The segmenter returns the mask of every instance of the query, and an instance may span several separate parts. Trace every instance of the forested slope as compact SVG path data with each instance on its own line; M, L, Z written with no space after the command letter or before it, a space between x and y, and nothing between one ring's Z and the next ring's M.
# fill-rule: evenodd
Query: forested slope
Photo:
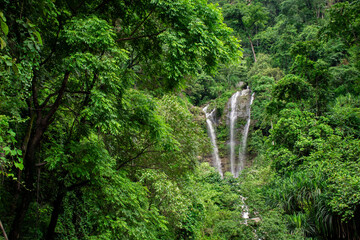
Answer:
M250 150L257 154L253 165L244 176L248 184L259 178L265 180L266 184L258 186L258 192L251 190L247 203L253 207L253 211L261 214L261 210L264 206L280 210L289 230L293 233L299 232L304 238L327 239L359 239L360 222L359 175L360 142L359 137L360 115L359 32L360 1L227 1L220 2L226 22L235 30L242 42L248 65L247 82L256 94L256 98L252 107L252 115L255 121ZM260 197L265 203L254 204ZM263 176L265 170L269 172L267 176Z
M73 1L69 0L13 1L2 0L0 12L0 223L2 235L12 239L360 239L360 76L360 1L314 0L254 0L212 1L120 0ZM252 120L248 150L252 159L237 179L227 172L222 179L216 170L203 161L211 155L211 145L206 133L205 116L201 109L206 103L217 109L218 118L225 118L225 106L232 94L247 85L256 93L251 114ZM228 130L223 124L216 129L220 149L226 150ZM247 210L250 218L244 218Z
M234 35L241 39L244 52L244 60L242 65L226 66L219 71L217 75L197 80L205 87L189 87L189 96L201 104L212 99L213 106L217 106L220 116L227 99L237 90L236 84L242 80L256 93L252 109L253 126L248 150L253 157L253 165L243 172L240 190L250 208L250 217L259 217L263 221L252 224L260 238L273 239L307 238L312 239L359 239L359 206L359 165L360 147L359 134L360 118L359 77L360 63L359 41L360 27L359 23L360 9L360 1L254 1L216 1L222 9L226 24L234 29ZM218 141L223 141L224 127L219 125L217 129ZM281 235L283 231L275 226L285 225L292 237ZM213 91L222 94L216 100ZM261 229L269 224L273 226L265 231ZM202 90L203 95L199 94L198 88Z

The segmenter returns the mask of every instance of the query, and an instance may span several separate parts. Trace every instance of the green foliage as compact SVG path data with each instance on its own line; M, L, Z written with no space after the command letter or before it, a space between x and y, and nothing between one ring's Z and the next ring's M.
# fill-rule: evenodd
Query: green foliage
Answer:
M288 24L285 20L285 16L282 15L278 16L278 20L274 26L270 26L263 31L258 33L255 38L255 40L259 40L262 44L262 49L263 47L265 53L271 54L273 57L273 65L276 67L280 67L286 70L288 69L291 63L291 59L290 54L288 50L293 42L295 42L298 34L296 27L292 24Z
M2 51L6 46L6 43L4 39L3 38L2 39L3 35L8 35L9 31L8 25L6 23L6 19L3 13L4 12L0 12L0 25L2 33L0 39L0 43L1 45L0 46Z
M213 75L221 64L236 64L242 55L238 40L232 34L232 30L224 24L220 9L202 0L192 1L136 1L130 4L126 1L85 1L81 3L43 0L21 2L1 1L0 24L1 51L0 56L0 142L1 174L12 177L16 170L20 178L18 187L7 178L1 183L2 207L1 214L10 238L79 239L157 239L173 237L183 221L189 200L181 197L181 191L174 180L195 169L198 157L206 144L204 133L189 110L192 106L173 93L182 89L200 72ZM174 194L167 196L168 204L173 203L174 209L169 211L169 205L160 202L167 193L161 190L164 185ZM142 178L147 178L154 190L148 188ZM158 176L171 176L164 182ZM158 173L152 173L148 169L158 169ZM238 80L231 79L231 84ZM212 88L211 94L216 95Z
M309 83L308 83L303 79L295 75L293 75L289 74L284 77L278 81L274 87L273 92L273 98L280 101L291 102L295 102L306 101L311 95L311 87Z
M231 90L234 88L238 88L240 84L247 81L246 72L246 68L244 64L234 64L230 65L222 65L214 76L209 75L201 72L198 76L193 79L191 84L185 91L189 98L192 104L199 106L203 105L208 102L212 100L216 99L223 94L227 95L227 91ZM224 106L219 104L218 107L221 108Z
M189 210L185 224L185 229L181 230L184 235L182 236L192 237L196 239L245 239L253 235L251 228L245 225L240 221L242 213L242 203L235 184L234 186L235 179L231 176L227 179L222 180L217 172L206 163L203 163L197 170L194 176L190 179L190 183L187 190L192 200L192 206Z
M0 174L10 178L16 179L14 172L12 169L14 167L17 169L21 170L24 168L22 156L22 151L16 148L17 142L16 138L16 134L9 126L10 119L4 115L0 115Z
M257 2L253 4L248 4L244 1L236 1L235 3L227 4L223 6L225 18L231 27L238 31L246 34L246 37L250 35L254 34L254 32L260 29L265 27L268 19L268 15L266 10L261 3Z
M359 130L360 112L359 97L355 97L352 95L348 94L345 96L341 96L336 99L329 115L330 123L335 127L341 129L342 132L347 135L352 135L358 138L360 133Z
M360 154L359 49L359 1L337 1L263 0L213 1L209 5L206 0L126 1L14 1L2 0L0 16L0 173L3 177L0 186L1 219L11 239L305 239L359 239L360 178L359 159ZM198 164L198 160L209 151L201 108L195 107L209 103L220 123L217 132L220 155L226 159L228 135L225 107L232 94L248 84L255 93L249 147L251 163L236 180L228 172L223 179L209 164ZM240 64L241 52L239 41L233 36L239 36L243 42L245 62ZM246 222L242 215L247 207L250 217Z
M293 218L293 225L302 228L306 235L313 236L319 235L330 236L340 229L330 230L335 223L330 221L338 214L342 219L333 220L342 225L353 224L355 211L360 202L356 196L358 178L357 169L359 140L349 136L344 136L344 132L338 128L334 129L329 125L329 120L323 117L317 118L312 114L296 109L292 110L287 109L280 112L280 118L271 133L270 139L274 143L268 148L269 158L273 159L274 167L279 175L270 191L277 203L281 203L287 214L294 214L299 218ZM324 209L329 216L318 222L314 219L319 219Z
M271 77L275 79L276 80L278 80L283 77L283 73L281 69L279 68L273 68L271 64L271 57L268 55L261 53L257 55L257 62L253 63L247 74L249 79L250 78L257 76L255 75Z
M323 30L325 34L325 36L330 37L338 37L344 41L348 46L358 43L360 31L359 16L359 1L347 1L343 2L336 3L329 11L330 18L327 22Z
M150 209L147 194L146 188L139 183L133 182L127 177L124 172L109 172L108 178L104 178L97 184L92 187L82 189L84 190L68 194L64 200L65 206L64 212L57 230L59 233L59 239L85 238L94 239L107 239L111 238L122 239L136 239L140 238L149 239L158 239L158 234L167 230L165 217L161 216L156 208Z
M263 29L259 28L253 39L258 61L250 65L248 73L250 87L256 94L252 109L252 114L254 131L250 135L249 149L253 155L258 154L253 161L254 165L244 172L244 194L257 204L253 205L262 217L261 228L265 228L267 234L275 234L268 239L303 239L304 237L314 239L358 239L360 229L357 226L359 221L358 214L359 203L357 194L358 170L358 105L359 55L358 40L358 1L348 1L336 3L329 1L260 1L272 17ZM251 185L267 170L274 173L257 186ZM224 14L228 22L237 23L242 18ZM237 27L238 34L245 39L243 29ZM244 53L249 53L250 46L245 45ZM257 1L250 1L248 5L256 5ZM233 8L230 3L225 11ZM265 234L259 233L260 237L267 238ZM290 232L282 232L277 226ZM226 0L219 3L224 7ZM243 9L250 8L242 5Z

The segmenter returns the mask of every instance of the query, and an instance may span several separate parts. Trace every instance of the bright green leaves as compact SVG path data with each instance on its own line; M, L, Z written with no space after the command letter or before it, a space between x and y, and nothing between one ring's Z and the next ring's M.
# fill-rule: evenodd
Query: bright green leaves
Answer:
M108 152L104 148L103 143L99 141L99 137L93 134L86 139L81 140L79 143L74 142L70 143L69 150L69 154L72 156L67 163L62 162L63 166L62 168L68 172L70 179L83 180L99 181L99 177L108 175L110 170L115 164L114 160L110 157Z
M63 34L65 41L73 50L78 51L93 51L100 52L114 46L115 42L114 38L115 34L112 27L104 20L100 19L95 16L82 19L78 18L68 22L68 23L65 27Z
M163 172L157 170L149 169L140 172L140 182L147 188L148 192L148 197L150 202L149 209L158 209L160 214L166 217L168 221L167 225L171 228L174 229L182 227L181 223L185 221L187 211L190 206L191 199L186 196L183 190L178 186L177 182L173 180Z
M5 36L8 35L9 29L7 24L6 23L6 19L3 13L4 12L0 12L0 26L2 31ZM1 37L0 36L1 50L6 47L6 43L5 40Z
M291 109L287 105L288 109L280 111L278 122L275 124L270 136L268 156L273 160L273 164L279 176L273 187L276 191L276 199L283 204L287 212L301 212L307 215L306 219L318 214L320 215L323 210L328 211L328 214L340 214L342 221L353 221L353 217L357 207L360 203L360 199L357 194L360 178L358 165L360 160L360 156L359 147L360 141L352 136L346 136L344 130L349 134L348 129L344 128L342 124L338 124L338 128L334 129L329 125L329 119L322 117L318 118L306 111L301 111L297 108ZM323 234L329 234L322 227L333 224L325 219L316 223L317 231Z
M236 3L227 4L223 6L225 18L231 27L238 31L245 33L245 37L254 34L255 29L259 29L264 28L267 22L268 18L268 14L266 8L264 8L262 4L257 2L252 4L248 4L240 1L236 1Z
M231 36L231 30L224 23L219 9L203 0L191 1L134 1L132 5L125 1L86 1L81 3L44 0L19 3L9 1L1 18L1 37L8 45L1 42L2 53L0 70L1 83L0 90L0 113L9 116L21 116L28 119L24 124L18 122L2 127L0 146L4 172L11 168L22 169L21 161L17 158L22 154L16 147L24 143L26 168L22 172L22 179L26 181L19 196L29 205L18 209L22 216L32 216L36 213L31 207L35 198L35 182L38 175L38 191L41 196L41 203L48 212L41 212L40 222L46 224L58 205L65 213L60 212L61 224L55 231L61 238L99 238L160 239L169 225L165 218L178 220L175 227L179 227L188 209L185 201L177 206L176 200L183 201L178 186L158 178L153 180L158 196L165 196L175 209L170 213L164 203L151 204L147 189L132 176L121 171L125 169L130 173L146 168L157 168L159 173L152 173L158 177L166 174L174 178L194 169L200 152L206 143L204 131L200 128L190 110L191 106L179 98L171 95L164 96L164 91L184 86L189 77L204 69L212 73L220 63L236 60L241 56L238 41ZM15 223L22 227L21 238L34 238L35 226L25 218ZM0 189L10 194L19 191L6 184ZM13 219L13 212L6 210L8 221ZM43 228L35 230L43 233L36 236L44 237ZM10 33L6 26L12 27Z
M181 99L170 95L158 100L146 94L136 90L130 90L123 97L123 103L119 113L123 120L118 133L115 137L107 136L108 145L117 149L117 156L120 166L123 167L133 159L134 161L133 166L146 167L151 167L155 166L170 175L177 176L194 168L196 160L201 148L205 142L205 135L194 120L195 117L189 112L188 107Z
M165 123L169 126L170 134L168 140L171 144L172 148L164 154L154 156L154 160L156 160L157 164L161 164L161 162L167 162L166 166L163 166L165 171L173 174L174 175L180 175L190 170L194 169L196 162L197 156L199 156L201 150L204 146L206 142L206 137L195 119L195 117L189 110L190 106L180 98L170 95L166 95L159 101L157 111L159 115L164 119Z
M241 55L239 49L238 41L230 36L231 30L221 21L223 20L220 11L215 6L206 4L204 1L183 1L175 3L171 1L163 1L157 5L161 13L160 17L172 22L172 28L159 35L159 39L165 43L163 50L166 54L166 58L165 67L168 72L168 77L171 85L176 86L182 77L188 75L194 75L199 68L204 68L208 72L213 72L220 62L227 62L238 59Z
M104 20L100 19L95 16L93 16L83 19L75 19L68 22L61 34L61 38L68 49L68 54L63 60L62 64L69 70L77 73L78 77L82 78L89 79L89 73L93 74L95 78L100 80L100 84L96 82L96 87L102 84L107 91L111 89L113 94L121 94L124 90L127 81L122 77L125 73L126 69L122 68L124 63L128 58L128 53L126 50L115 47L115 34L112 27Z
M126 116L126 130L134 130L133 134L138 135L147 134L147 140L154 141L156 147L157 143L163 144L163 146L169 146L167 142L168 136L170 134L170 130L168 126L165 122L163 117L158 113L157 109L158 105L158 101L148 94L144 92L138 91L133 89L129 89L123 97L123 103L122 110L123 116Z
M0 23L2 32L6 35L8 35L9 29L6 23L6 19L3 13L4 12L0 12Z
M358 195L360 176L359 171L360 141L351 137L342 137L340 131L336 131L335 135L331 135L327 138L327 141L317 145L315 150L309 157L309 166L312 170L318 168L320 174L324 175L326 182L323 189L327 202L333 211L340 215L343 221L352 221L357 207L360 203L360 199Z
M12 167L21 170L24 168L22 156L22 151L16 148L17 143L16 139L16 135L14 131L9 127L9 118L3 115L0 115L0 175L4 175L7 177L11 177L15 179Z
M297 75L289 74L282 78L277 82L273 85L271 93L272 97L271 101L268 101L266 108L267 113L271 116L274 116L279 113L282 109L287 108L291 108L295 106L299 107L303 109L312 101L312 97L314 93L313 87L303 78Z
M6 42L0 37L1 46L1 50L6 47Z
M64 212L62 215L57 227L57 234L63 239L71 239L71 236L77 236L81 234L87 238L95 240L104 239L159 239L167 230L165 217L161 215L156 207L152 206L147 196L147 189L139 182L135 182L130 179L124 171L112 171L105 174L94 184L87 186L80 190L73 193L68 193L64 201ZM75 217L77 221L72 221Z
M306 157L315 149L327 140L327 137L333 133L332 128L327 123L328 120L324 118L316 119L314 114L304 111L302 111L297 108L291 109L288 105L288 109L282 110L279 115L279 121L275 124L270 137L274 144L272 147L275 153L280 159L275 156L274 163L279 164L283 167L277 167L278 172L286 172L286 170L281 168L288 166L293 169L297 167L299 162L303 161L302 157ZM276 152L281 148L285 148L280 151L283 151L294 154L292 159L297 161L292 163L291 161L286 164L281 163L283 158L286 162L287 157L281 156L283 155Z
M117 173L112 179L104 181L104 185L102 188L102 192L94 194L90 193L90 200L94 202L94 208L90 210L94 213L99 212L103 213L99 217L94 219L96 224L92 225L96 229L96 233L100 236L107 234L110 238L123 239L121 238L134 239L140 238L145 239L159 239L159 235L166 231L166 221L164 217L160 215L158 211L155 207L151 208L149 201L146 197L146 189L139 182L133 182L123 173Z
M348 221L353 219L355 215L355 212L360 202L359 192L360 176L359 172L360 170L359 164L360 158L359 159L360 151L360 140L349 137L343 140L334 138L332 142L332 149L329 149L326 154L330 160L327 164L326 169L328 173L329 177L328 185L330 192L328 195L329 199L329 204L334 212L338 213L342 218L342 220Z
M251 48L255 63L257 60L253 42L252 41L253 36L257 34L258 30L263 29L267 23L268 17L268 13L261 3L255 2L249 4L244 1L236 1L229 4L223 6L224 11L225 19L229 26L235 29L243 40L244 42L248 42L250 44L249 48ZM244 41L245 38L249 41Z
M115 161L110 156L108 152L104 149L104 145L100 137L92 133L88 137L84 138L77 142L72 141L64 146L58 143L53 142L49 150L46 154L48 155L45 160L47 163L47 168L55 173L66 172L66 177L63 176L65 183L65 185L70 186L73 184L84 181L90 181L93 183L99 182L103 176L107 176L115 165Z
M360 134L360 101L359 97L354 97L353 95L347 94L348 95L338 97L335 101L334 105L331 109L331 114L328 116L331 121L331 123L343 131L347 135L353 135L359 138Z

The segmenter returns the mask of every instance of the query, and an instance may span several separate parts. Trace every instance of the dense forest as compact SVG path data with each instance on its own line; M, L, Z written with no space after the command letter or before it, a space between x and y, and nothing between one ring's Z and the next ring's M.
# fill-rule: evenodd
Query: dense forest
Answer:
M264 240L313 239L360 239L360 1L325 0L4 0L0 1L0 239L205 239L260 239ZM249 120L239 120L235 123L235 137L229 133L229 101L239 90L252 93L247 116ZM236 174L223 162L231 157L229 142L244 137L245 128L250 129L245 144L246 162ZM215 139L209 140L207 123L210 109L213 118ZM214 165L213 154L215 144L221 161Z

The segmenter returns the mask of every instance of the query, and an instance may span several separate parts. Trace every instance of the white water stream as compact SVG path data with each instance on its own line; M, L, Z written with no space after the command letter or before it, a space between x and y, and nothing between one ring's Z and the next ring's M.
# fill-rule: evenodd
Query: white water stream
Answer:
M209 113L207 113L207 110L209 105L208 105L203 108L203 111L206 115L206 122L207 124L208 132L211 142L213 150L213 163L216 168L220 174L223 179L223 173L221 164L221 160L218 153L218 149L216 141L216 136L212 120L213 122L215 111L215 109Z
M253 102L255 93L252 93L249 104L247 107L247 116L248 116L246 125L245 126L243 131L243 135L242 139L241 146L239 149L239 163L235 172L235 173L234 177L238 177L239 172L241 172L244 168L246 157L246 151L248 136L251 120L251 106Z
M235 128L235 124L238 116L237 111L237 102L239 95L240 97L240 92L238 91L234 94L233 94L230 100L230 111L229 115L230 125L230 168L231 172L235 177L235 169L236 171L235 164Z

